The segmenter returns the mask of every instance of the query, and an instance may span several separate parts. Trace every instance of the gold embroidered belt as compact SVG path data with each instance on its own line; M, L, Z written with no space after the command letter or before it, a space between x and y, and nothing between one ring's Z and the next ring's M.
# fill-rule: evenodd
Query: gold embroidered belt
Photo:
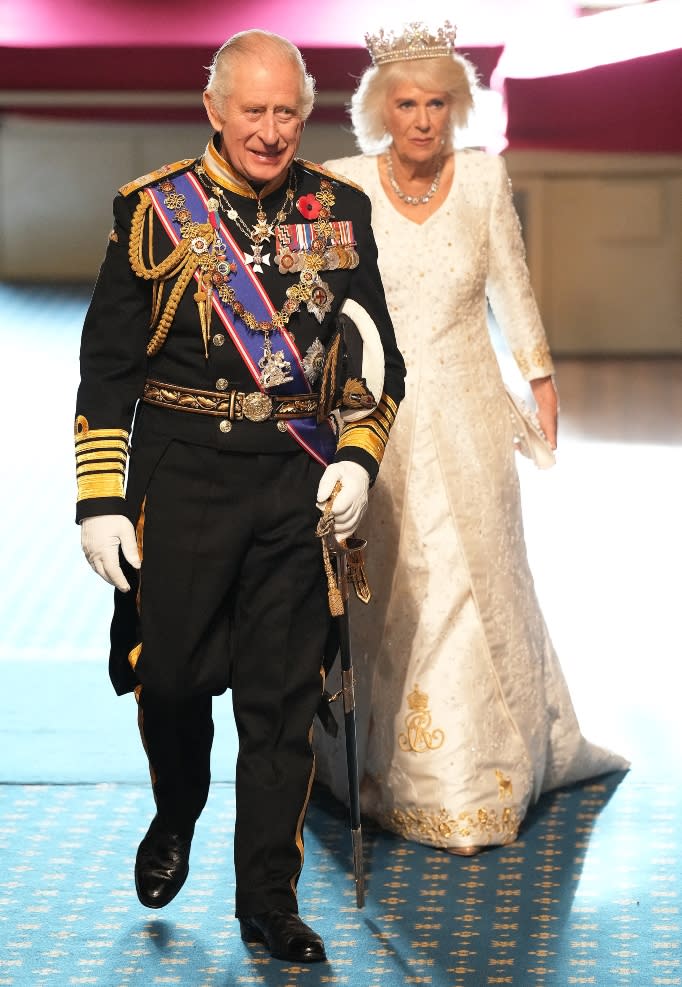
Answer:
M286 420L313 417L317 414L319 396L316 392L300 395L271 395L259 391L247 393L235 390L217 391L198 390L147 379L144 386L143 399L146 403L182 411L222 417L231 421L244 420L259 422L270 420Z

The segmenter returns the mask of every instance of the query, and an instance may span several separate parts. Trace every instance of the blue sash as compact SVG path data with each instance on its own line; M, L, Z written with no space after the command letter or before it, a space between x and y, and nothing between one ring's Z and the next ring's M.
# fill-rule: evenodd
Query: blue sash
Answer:
M237 267L230 279L230 284L241 304L260 322L269 322L276 311L264 288L221 219L219 234L228 249L228 260ZM241 356L258 389L264 391L260 379L259 361L263 355L262 334L251 331L220 298L217 292L212 291L212 305ZM314 417L286 422L287 431L311 456L323 465L328 465L333 459L336 449L336 436L328 420L318 425ZM289 363L292 380L274 389L277 394L297 394L310 393L311 388L303 370L300 354L287 330L273 330L270 335L278 338L284 357ZM172 177L174 188L185 197L185 206L191 214L194 222L207 222L208 212L207 206L208 196L195 176L188 172ZM177 245L182 239L173 211L164 204L164 194L154 187L147 188L156 213L173 244ZM198 269L193 278L198 281L202 273Z

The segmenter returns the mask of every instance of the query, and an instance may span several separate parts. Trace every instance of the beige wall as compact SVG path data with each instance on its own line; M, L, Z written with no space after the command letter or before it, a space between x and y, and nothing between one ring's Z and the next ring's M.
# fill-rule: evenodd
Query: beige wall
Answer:
M531 276L553 350L563 354L611 354L682 353L682 157L529 152L507 154L508 169L521 205Z
M506 155L524 224L532 279L554 351L558 353L682 353L682 157L543 153ZM164 163L201 153L209 133L203 125L158 125L67 123L7 117L0 124L0 278L6 280L94 280L111 223L111 201L119 185ZM355 153L355 143L348 129L337 125L308 124L300 154L314 161Z
M210 135L208 125L171 125L101 124L39 121L7 117L0 125L0 278L7 280L92 280L96 275L111 225L111 205L118 186L165 163L201 154ZM305 129L300 154L313 160L354 151L354 142L350 133L337 126L311 126Z

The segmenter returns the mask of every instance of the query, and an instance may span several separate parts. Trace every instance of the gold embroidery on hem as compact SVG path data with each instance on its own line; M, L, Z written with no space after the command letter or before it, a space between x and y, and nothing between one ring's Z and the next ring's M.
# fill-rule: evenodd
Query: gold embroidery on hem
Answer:
M412 691L407 697L407 703L412 712L407 715L405 719L406 732L399 735L398 739L400 748L404 751L411 751L415 753L422 753L440 748L444 742L445 736L443 729L430 730L431 722L431 714L428 708L429 702L428 695L420 690L417 683Z
M499 769L495 769L495 773L498 784L498 797L501 801L513 798L513 787L511 777L505 776Z
M501 813L496 810L481 807L474 813L464 811L458 814L456 818L451 816L445 808L431 813L421 809L395 809L381 817L379 821L387 828L398 833L406 838L439 846L447 846L453 838L471 839L478 845L489 844L497 840L504 846L516 840L521 820L515 808L507 807Z

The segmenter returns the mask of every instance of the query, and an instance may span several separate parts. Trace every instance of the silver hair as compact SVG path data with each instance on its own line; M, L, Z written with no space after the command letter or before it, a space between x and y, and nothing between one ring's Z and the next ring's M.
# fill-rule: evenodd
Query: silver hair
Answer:
M448 149L453 146L455 131L466 126L473 107L474 94L477 84L476 71L472 63L462 56L455 54L434 58L408 59L366 68L351 99L350 110L353 132L360 150L367 154L377 154L391 144L391 138L384 123L384 111L391 91L400 84L409 83L428 91L446 91L449 98L450 120L450 132L446 142Z
M288 61L299 70L301 79L299 102L297 108L304 122L312 111L315 95L315 80L307 71L301 52L293 43L278 35L264 30L252 29L235 34L225 42L216 52L208 69L209 77L204 91L209 97L214 110L221 116L223 101L231 95L231 71L236 60L248 55L260 56L269 53Z

